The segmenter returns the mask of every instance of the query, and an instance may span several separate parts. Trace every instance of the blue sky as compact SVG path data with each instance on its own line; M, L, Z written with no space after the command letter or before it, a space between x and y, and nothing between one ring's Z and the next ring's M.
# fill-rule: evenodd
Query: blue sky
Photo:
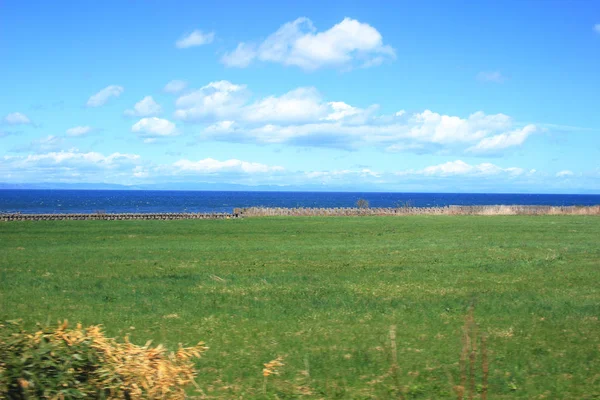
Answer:
M56 2L1 1L0 10L0 182L19 183L50 182L140 184L166 183L223 183L388 190L395 191L600 192L600 2L521 1L489 2L424 1L420 2L262 2L251 6L243 2L174 2L152 1Z

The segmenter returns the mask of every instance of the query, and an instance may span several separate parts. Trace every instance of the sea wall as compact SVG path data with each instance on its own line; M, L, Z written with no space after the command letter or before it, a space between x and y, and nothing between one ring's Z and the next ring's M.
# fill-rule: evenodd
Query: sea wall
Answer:
M284 216L395 216L418 215L596 215L600 215L600 205L594 206L549 206L487 205L485 206L461 206L427 207L370 208L290 208L262 207L238 208L234 209L233 213L126 213L112 214L108 213L40 214L0 213L0 221L27 221L62 220L171 220L194 219L227 219L247 217Z
M11 214L0 214L0 221L22 221L67 220L171 220L194 219L222 219L239 218L239 214L219 213L121 213L117 214L103 213L94 213L86 214L82 213L74 214L25 214L13 213Z

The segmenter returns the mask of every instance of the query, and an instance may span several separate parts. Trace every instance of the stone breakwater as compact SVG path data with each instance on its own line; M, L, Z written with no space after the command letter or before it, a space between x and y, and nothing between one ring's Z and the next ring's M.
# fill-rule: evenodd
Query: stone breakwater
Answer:
M462 206L428 207L369 208L277 208L263 207L235 208L232 213L128 213L112 214L108 213L48 214L36 214L0 213L0 221L33 221L56 220L172 220L195 219L228 219L248 217L287 216L395 216L418 215L596 215L600 216L600 205L594 206L529 206L507 205L493 205L489 206Z
M85 213L71 214L28 214L11 213L7 214L0 214L0 221L35 221L58 220L171 220L194 219L224 219L239 218L240 214L220 213L121 213L117 214L103 213L101 214L97 213L83 214Z

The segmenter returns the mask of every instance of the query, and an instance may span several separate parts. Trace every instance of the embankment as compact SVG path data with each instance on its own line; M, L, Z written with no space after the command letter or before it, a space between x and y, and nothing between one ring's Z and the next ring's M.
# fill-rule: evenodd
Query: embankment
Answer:
M20 221L67 220L171 220L194 219L227 219L247 217L286 216L396 216L419 215L600 215L600 205L592 206L533 206L511 205L486 205L484 206L461 206L427 207L370 208L287 208L265 207L235 208L232 213L78 213L32 214L10 213L0 213L0 221Z

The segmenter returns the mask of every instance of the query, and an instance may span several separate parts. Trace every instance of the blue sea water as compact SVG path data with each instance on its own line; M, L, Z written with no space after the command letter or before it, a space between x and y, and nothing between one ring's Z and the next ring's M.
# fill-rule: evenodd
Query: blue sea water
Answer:
M233 208L254 206L277 207L353 207L359 198L364 198L370 202L371 207L394 207L408 202L413 206L420 207L458 205L571 205L600 205L600 195L536 194L481 194L455 193L360 193L338 192L282 192L232 191L180 191L112 190L9 190L0 190L0 212L43 213L91 213L99 211L110 213L127 213L131 212L148 213L173 212L232 212Z

